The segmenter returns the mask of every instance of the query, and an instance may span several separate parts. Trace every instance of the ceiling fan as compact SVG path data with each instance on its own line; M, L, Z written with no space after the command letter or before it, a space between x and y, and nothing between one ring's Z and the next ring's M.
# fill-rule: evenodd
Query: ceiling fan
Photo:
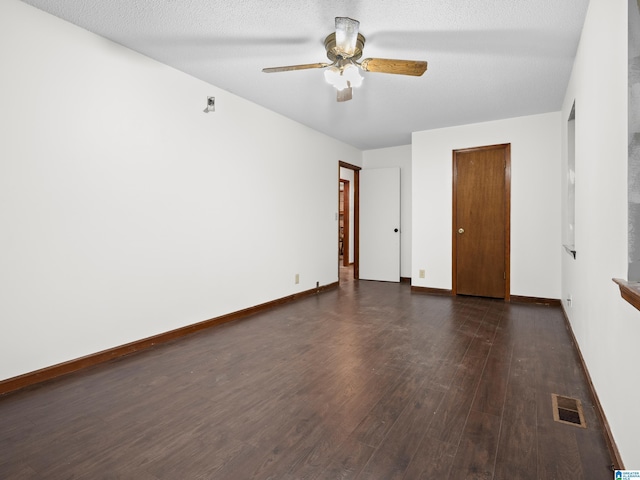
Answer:
M327 56L332 63L317 63L288 66L265 68L261 71L268 73L319 68L326 68L325 77L337 90L337 102L343 102L352 99L352 89L361 85L363 79L360 75L358 70L394 74L420 76L427 70L427 61L421 61L374 58L367 58L358 63L362 55L366 37L359 33L359 21L346 17L335 17L335 32L328 35L324 42Z

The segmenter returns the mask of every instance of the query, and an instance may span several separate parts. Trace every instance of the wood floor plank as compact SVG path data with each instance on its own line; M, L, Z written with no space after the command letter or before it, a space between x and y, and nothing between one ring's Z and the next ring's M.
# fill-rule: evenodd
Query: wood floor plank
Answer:
M377 447L382 441L397 419L409 400L424 381L425 380L414 375L405 376L401 374L390 390L388 395L382 398L375 406L362 420L355 430L355 438L360 442L373 447Z
M452 470L449 474L450 478L486 480L491 480L494 474L496 454L501 423L500 417L472 410L468 418L457 453L454 459ZM511 477L498 477L502 479Z
M427 384L423 384L408 403L382 442L372 455L359 477L368 480L381 479L385 480L402 479L424 435L435 416L439 405L444 397L444 393L436 390L431 390Z
M602 434L596 434L591 430L578 429L575 432L582 469L586 473L586 478L590 478L606 480L607 478L611 478L612 473L611 468L612 464L604 438Z
M537 430L538 434L538 473L541 478L570 478L578 480L594 477L589 476L585 476L582 466L578 447L574 432L570 430L574 427L559 424L555 425L539 425ZM562 450L558 451L556 445L562 445Z
M37 478L38 474L30 465L26 464L19 463L14 461L10 464L4 464L0 463L0 478L7 479L12 479L16 480L29 479Z
M445 442L458 445L472 405L477 387L484 367L485 359L474 356L466 356L459 364L451 383L451 388L445 395L427 431L427 435Z
M320 428L321 418L317 416L309 415L302 418L283 434L279 442L275 444L264 458L263 462L253 474L256 478L278 478L278 475L286 474L290 474L297 464L304 460L309 454L311 448L307 441L311 435L313 443L318 440L318 429Z
M410 464L405 473L404 480L421 480L444 479L450 478L449 473L452 467L457 449L457 446L444 442L428 436L425 436L419 445L415 454Z
M506 394L502 418L503 418L496 459L495 479L502 478L528 480L543 478L538 476L537 397L535 386L530 380L533 376L534 366L516 359L509 373L509 382Z
M334 454L326 465L312 477L315 480L349 480L356 479L367 462L375 449L358 441L355 437L351 436L339 445Z
M244 444L234 457L219 468L211 478L217 478L224 479L228 478L249 479L256 478L255 473L260 467L264 461L264 458L262 450L250 445Z
M485 364L479 384L473 402L472 409L500 417L503 413L510 368L510 357L505 358L494 356L489 356Z

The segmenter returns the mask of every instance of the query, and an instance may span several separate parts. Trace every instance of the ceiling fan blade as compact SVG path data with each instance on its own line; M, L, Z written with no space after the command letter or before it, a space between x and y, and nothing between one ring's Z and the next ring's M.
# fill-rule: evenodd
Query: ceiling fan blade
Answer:
M368 58L361 62L360 67L365 71L416 76L421 76L427 69L427 61L400 60L394 59Z
M289 66L273 67L268 68L264 68L261 70L265 73L270 73L299 70L321 68L325 68L331 64L325 63L314 63L312 64L305 64Z
M345 58L350 58L355 54L357 42L359 26L359 21L346 17L336 17L335 22L336 32L335 36L336 42L336 50L338 54Z
M348 87L337 91L337 100L338 102L342 102L347 101L352 99L352 87Z

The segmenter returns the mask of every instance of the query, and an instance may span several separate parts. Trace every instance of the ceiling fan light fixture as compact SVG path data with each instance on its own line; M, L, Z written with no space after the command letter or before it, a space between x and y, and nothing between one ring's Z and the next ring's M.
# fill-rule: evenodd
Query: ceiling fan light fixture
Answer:
M353 64L348 64L343 68L342 75L349 83L351 87L357 87L361 86L364 78L360 75L359 70L357 66Z
M326 81L340 91L350 87L358 87L362 84L363 78L360 74L356 65L350 63L343 66L332 66L326 69L324 73Z
M326 81L336 88L338 90L342 90L348 87L348 83L347 79L343 76L341 71L338 67L332 66L325 70L324 74Z

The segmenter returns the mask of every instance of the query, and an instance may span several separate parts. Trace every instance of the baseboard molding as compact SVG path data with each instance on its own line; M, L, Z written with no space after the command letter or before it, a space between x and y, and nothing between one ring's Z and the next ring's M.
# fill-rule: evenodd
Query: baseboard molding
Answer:
M561 306L561 301L558 299L553 299L534 297L523 296L519 296L511 295L510 300L511 303L525 303L538 304L550 306Z
M435 295L439 295L452 296L452 290L444 289L433 288L427 287L411 286L411 293L418 293Z
M400 277L400 282L403 283L411 283L411 277Z
M581 366L587 380L588 386L593 400L596 413L604 430L605 442L614 463L612 466L614 470L624 470L625 468L610 427L596 391L579 346L569 320L563 305L562 308L566 328L570 335L573 344L577 352Z
M157 345L165 343L190 334L236 320L306 297L339 287L339 283L335 282L330 284L294 294L261 304L183 327L112 348L14 377L0 381L0 395L2 395L40 383L123 356L142 351Z
M551 299L534 297L520 296L515 296L511 295L509 301L513 303L523 303L538 304L552 306L561 306L561 301L558 299ZM435 295L444 295L449 296L453 295L452 290L426 287L412 286L410 290L414 293L419 293Z

